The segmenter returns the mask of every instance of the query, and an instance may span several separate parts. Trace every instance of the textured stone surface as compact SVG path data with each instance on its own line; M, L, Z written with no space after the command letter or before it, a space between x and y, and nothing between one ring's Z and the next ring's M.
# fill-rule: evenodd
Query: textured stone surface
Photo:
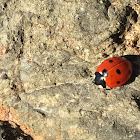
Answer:
M85 0L23 0L1 0L0 5L0 119L2 123L9 122L13 127L9 128L13 133L16 126L23 130L18 133L24 133L36 140L106 140L110 139L115 140L134 140L140 139L140 78L140 18L140 6L137 0ZM97 66L105 59L114 56L124 56L132 62L133 66L133 75L126 85L109 90L101 89L92 83ZM3 133L4 129L0 128L0 138L4 138Z

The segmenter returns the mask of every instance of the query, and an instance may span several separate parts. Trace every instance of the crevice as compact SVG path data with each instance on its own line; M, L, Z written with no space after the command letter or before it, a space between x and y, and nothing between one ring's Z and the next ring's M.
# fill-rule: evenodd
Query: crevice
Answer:
M1 138L4 140L15 140L20 139L29 140L33 140L33 138L29 135L25 134L20 128L20 126L16 125L16 127L13 127L9 122L5 121L3 122L2 120L0 123L0 129L2 130L1 133Z
M134 100L135 101L137 105L139 110L140 110L140 96L136 95L132 95L132 100Z
M130 22L130 20L134 21L134 23L136 23L138 18L138 14L137 13L132 7L128 6L126 6L125 10L125 14L121 19L120 27L119 28L116 32L116 33L111 35L110 37L112 38L114 42L118 44L122 44L124 42L124 38L123 37L119 37L126 31L129 31L131 28L133 24L133 23Z

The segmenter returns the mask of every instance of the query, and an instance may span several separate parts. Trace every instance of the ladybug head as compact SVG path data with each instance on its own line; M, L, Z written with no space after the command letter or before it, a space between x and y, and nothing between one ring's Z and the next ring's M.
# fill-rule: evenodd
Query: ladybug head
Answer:
M95 72L95 78L93 82L94 84L98 85L102 85L103 88L106 88L106 81L105 83L104 79L106 76L104 72L103 75L98 72Z

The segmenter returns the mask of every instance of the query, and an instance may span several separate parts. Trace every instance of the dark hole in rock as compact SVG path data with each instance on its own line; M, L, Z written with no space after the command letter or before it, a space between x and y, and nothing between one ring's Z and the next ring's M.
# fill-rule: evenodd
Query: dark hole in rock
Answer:
M4 121L0 121L0 139L3 140L19 140L17 139L24 140L32 140L34 139L30 136L26 134L21 130L19 126L18 126L14 128L9 122L6 121L2 122Z
M136 95L134 95L132 96L134 101L135 101L137 105L139 110L140 110L140 97Z

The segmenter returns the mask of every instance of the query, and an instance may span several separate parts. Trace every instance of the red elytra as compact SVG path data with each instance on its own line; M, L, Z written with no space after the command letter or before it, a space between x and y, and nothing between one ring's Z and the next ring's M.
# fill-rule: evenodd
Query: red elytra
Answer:
M96 72L95 73L96 77L95 78L94 83L98 85L102 85L105 89L106 85L111 88L117 87L122 85L126 83L130 78L132 74L132 66L131 62L126 59L123 57L114 57L107 59L100 64L97 68Z

